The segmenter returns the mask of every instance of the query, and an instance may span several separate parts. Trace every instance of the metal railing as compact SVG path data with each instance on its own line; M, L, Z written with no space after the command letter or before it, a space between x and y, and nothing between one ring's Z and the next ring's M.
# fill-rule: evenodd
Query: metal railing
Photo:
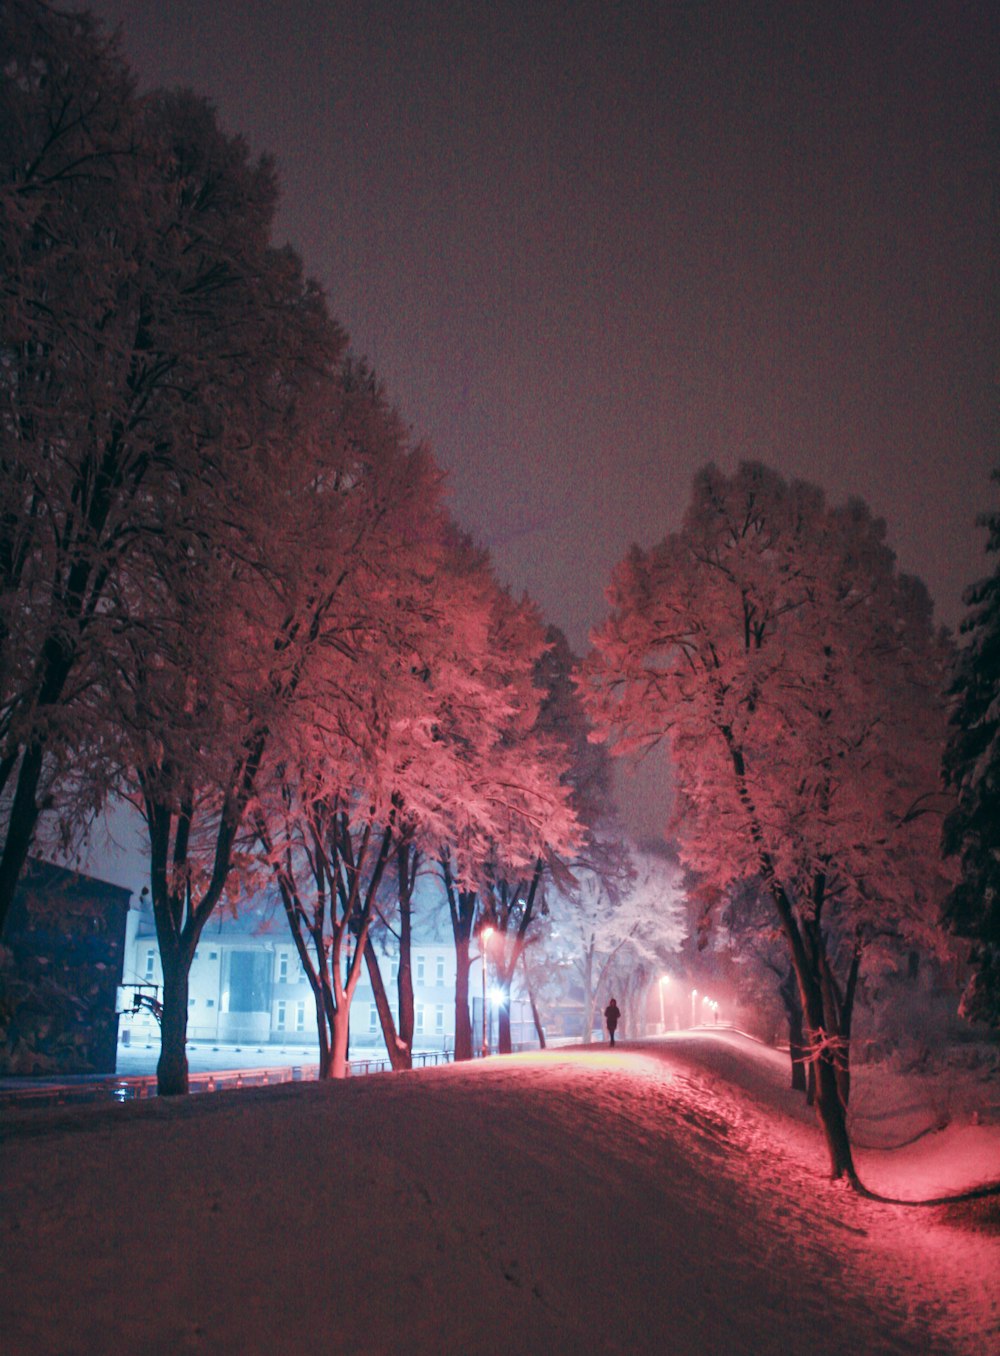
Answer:
M121 1102L151 1098L157 1095L156 1075L118 1075L103 1077L84 1076L64 1081L53 1079L25 1079L22 1085L0 1087L0 1107L39 1107L113 1100ZM291 1065L266 1068L205 1071L189 1074L189 1089L192 1094L281 1084L292 1081L314 1081L318 1076L318 1064ZM392 1068L388 1058L348 1061L348 1075L353 1077L388 1071ZM452 1062L451 1051L425 1051L412 1054L413 1068Z

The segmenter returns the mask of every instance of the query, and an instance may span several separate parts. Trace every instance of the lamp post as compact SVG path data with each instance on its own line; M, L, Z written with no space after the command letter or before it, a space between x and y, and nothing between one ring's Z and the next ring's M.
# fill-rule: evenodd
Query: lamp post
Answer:
M488 925L482 928L480 936L482 971L482 997L483 1001L482 1018L482 1043L481 1054L483 1058L487 1057L489 1050L488 1028L487 1021L487 951L489 940L495 930Z
M691 1024L693 1028L697 1023L697 1003L698 991L693 988L691 996L692 1000L691 1013Z
M660 1034L663 1034L665 1030L665 1020L664 1005L663 988L664 984L669 984L670 980L670 975L662 975L658 983L659 995L660 1021Z

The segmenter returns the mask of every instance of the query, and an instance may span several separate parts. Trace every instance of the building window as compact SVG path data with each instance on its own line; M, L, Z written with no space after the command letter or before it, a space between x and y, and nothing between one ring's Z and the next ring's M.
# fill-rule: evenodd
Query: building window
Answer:
M281 952L278 958L278 982L286 983L288 979L288 962L289 958L287 952Z
M417 1003L415 1010L415 1033L421 1035L424 1033L424 1004Z
M442 1035L444 1031L445 1011L445 1007L441 1004L437 1004L435 1011L435 1032Z
M146 952L145 979L153 978L155 970L156 949L150 948Z
M234 950L229 953L229 994L228 1011L232 1013L268 1013L271 994L271 958L264 951Z
M206 1000L206 1006L210 1008L215 1007L215 1000L211 998Z
M391 978L394 982L398 977L399 963L398 958L394 958L391 963Z
M276 1029L280 1031L284 1031L286 1027L286 1001L278 1001L276 1009Z
M196 999L193 997L189 997L189 1007L194 1007L196 1003Z
M443 986L445 982L445 962L443 956L438 956L436 962L436 982L437 986Z
M304 1031L305 1027L305 1005L304 1001L299 1001L296 1005L296 1031Z
M218 957L218 951L209 951L209 960L216 960Z
M373 1003L369 1005L369 1034L376 1034L378 1029L378 1014L376 1005Z
M425 982L425 958L418 955L416 963L416 983L422 986Z

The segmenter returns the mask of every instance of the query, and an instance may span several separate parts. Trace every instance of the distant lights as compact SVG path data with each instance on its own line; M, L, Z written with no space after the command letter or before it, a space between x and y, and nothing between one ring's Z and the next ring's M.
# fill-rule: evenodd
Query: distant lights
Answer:
M706 1008L715 1015L716 1022L718 1021L719 1003L706 994L699 995L698 989L691 989L691 1026L697 1025L699 1021L699 1005L702 1010ZM704 1015L700 1020L704 1021Z

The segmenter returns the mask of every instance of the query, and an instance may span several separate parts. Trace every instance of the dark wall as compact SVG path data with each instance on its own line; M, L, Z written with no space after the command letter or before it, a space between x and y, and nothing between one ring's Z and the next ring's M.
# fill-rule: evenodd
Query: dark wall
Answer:
M0 1073L28 1074L114 1073L117 1049L116 994L121 971L129 890L39 861L30 861L11 909L0 954Z

